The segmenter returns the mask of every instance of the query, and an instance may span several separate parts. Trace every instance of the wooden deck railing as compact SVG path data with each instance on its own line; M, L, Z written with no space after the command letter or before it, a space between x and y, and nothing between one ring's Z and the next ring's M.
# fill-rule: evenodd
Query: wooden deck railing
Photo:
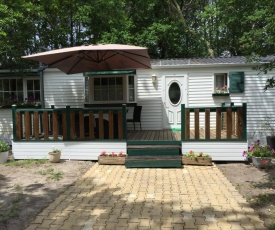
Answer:
M232 102L230 106L214 107L186 108L183 103L181 110L182 114L181 120L186 122L182 122L181 126L181 137L182 141L199 140L207 141L214 140L247 140L246 127L246 103L242 104L242 106L235 106Z
M53 105L51 109L18 109L13 105L13 139L17 141L39 140L56 141L91 140L110 139L122 140L127 138L126 105L119 108L95 108L75 109L68 106L63 109L55 109Z

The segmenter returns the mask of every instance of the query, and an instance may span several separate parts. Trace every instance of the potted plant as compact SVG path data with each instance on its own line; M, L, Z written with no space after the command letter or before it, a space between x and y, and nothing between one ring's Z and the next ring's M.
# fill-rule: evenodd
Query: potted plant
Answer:
M52 151L48 153L49 159L50 162L53 163L59 163L60 161L61 153L61 149L57 149L53 147L53 150Z
M183 154L182 159L182 164L187 165L212 165L212 158L207 154L205 154L202 152L197 153L191 150L190 149L189 153Z
M10 147L6 142L2 141L0 141L0 163L5 163L7 161L10 148Z
M216 88L213 94L211 95L214 96L228 96L229 94L229 89L226 84L225 86L224 84L224 86L220 88L216 87Z
M98 158L98 162L99 164L114 165L124 165L126 160L126 154L123 154L122 150L121 152L117 154L113 152L111 154L107 154L106 151L103 151Z
M275 151L275 124L273 124L272 119L269 117L265 117L263 120L262 124L262 128L266 134L267 135L266 138L267 145L270 147L270 150L274 149Z
M267 145L260 145L260 140L258 140L253 143L255 144L251 144L247 151L245 151L243 152L243 156L248 158L251 157L253 165L259 168L265 168L270 166L272 158L275 157L275 151L274 149L270 150L270 147Z

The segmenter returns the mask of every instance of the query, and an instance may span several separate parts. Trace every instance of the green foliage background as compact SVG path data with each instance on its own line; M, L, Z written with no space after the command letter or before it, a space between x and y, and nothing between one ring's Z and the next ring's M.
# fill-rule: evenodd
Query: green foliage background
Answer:
M114 43L147 46L151 58L173 58L212 57L219 56L224 50L228 50L234 55L248 55L255 53L262 55L274 54L275 44L275 18L274 14L275 2L268 0L210 0L100 0L0 0L0 69L18 69L37 68L38 63L24 60L20 56L31 54L44 49L48 50L79 45L86 43L90 44L101 43Z

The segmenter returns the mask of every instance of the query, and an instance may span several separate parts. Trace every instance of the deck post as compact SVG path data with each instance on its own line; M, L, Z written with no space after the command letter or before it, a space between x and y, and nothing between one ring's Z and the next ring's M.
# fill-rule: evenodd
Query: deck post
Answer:
M185 140L185 104L181 104L181 141Z
M126 104L124 104L122 105L123 117L123 140L124 138L127 142L127 120L126 116L127 112Z
M242 129L243 133L242 131L243 135L243 139L246 140L247 140L247 103L243 103L243 119L242 117L243 122L242 127L243 131Z
M12 105L12 113L13 127L13 140L17 140L16 135L16 108L17 106L16 105Z
M71 133L70 118L70 106L66 106L66 124L62 124L65 125L66 125L66 138L67 136L66 140L70 140L71 138Z

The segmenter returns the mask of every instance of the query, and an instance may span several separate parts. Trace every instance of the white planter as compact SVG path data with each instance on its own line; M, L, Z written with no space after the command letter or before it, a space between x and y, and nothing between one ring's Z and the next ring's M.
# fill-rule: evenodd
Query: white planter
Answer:
M5 151L7 152L0 152L0 163L4 163L7 162L9 151Z
M49 159L49 161L52 163L59 163L60 162L61 152L57 153L51 152L48 153Z

